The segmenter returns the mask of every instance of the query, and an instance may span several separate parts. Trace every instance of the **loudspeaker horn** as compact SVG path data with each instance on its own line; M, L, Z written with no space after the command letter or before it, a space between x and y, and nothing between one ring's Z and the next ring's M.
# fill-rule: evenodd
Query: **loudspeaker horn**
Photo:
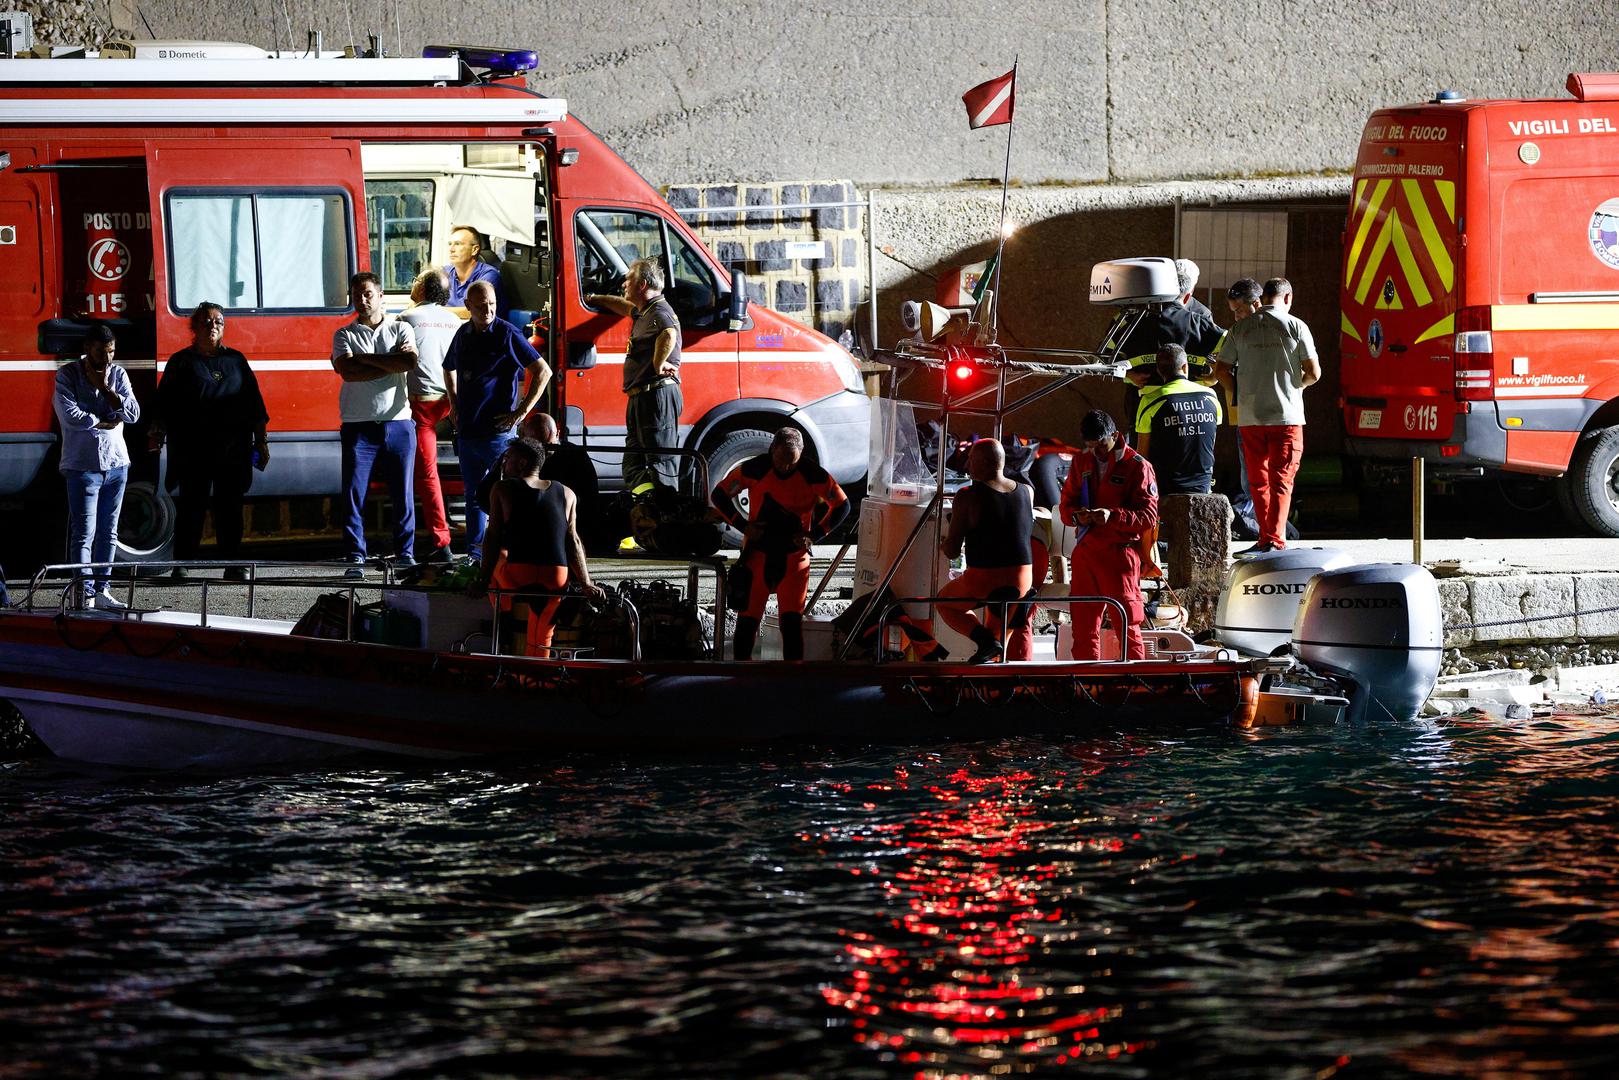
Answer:
M948 309L937 304L925 301L920 304L919 323L919 332L924 341L932 341L946 331L953 316Z

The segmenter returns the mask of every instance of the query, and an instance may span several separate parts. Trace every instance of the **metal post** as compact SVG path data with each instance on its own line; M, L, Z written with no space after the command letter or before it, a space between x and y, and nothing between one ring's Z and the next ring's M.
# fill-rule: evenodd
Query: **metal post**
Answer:
M938 440L936 468L936 487L937 515L934 521L934 536L933 549L928 553L929 583L930 594L937 594L940 588L939 575L939 554L944 536L945 475L949 441L949 365L947 362L944 373L944 391L940 417L940 432Z
M831 579L839 568L854 542L848 540L842 546L828 567L817 587L807 603L806 610L811 610L818 601L828 586Z
M859 617L854 624L854 630L857 632L870 616L878 598L891 584L920 534L928 524L930 516L942 510L942 493L936 493L918 520L879 584L866 598L866 602ZM844 660L854 642L857 633L851 633L846 639L837 657L839 661ZM880 657L883 645L880 626L877 652Z
M875 205L875 192L868 192L866 209L867 219L867 261L869 312L869 354L874 355L879 346L878 299L876 278Z
M1413 549L1412 562L1417 565L1423 565L1422 546L1425 527L1424 458L1415 455L1412 459L1412 541Z

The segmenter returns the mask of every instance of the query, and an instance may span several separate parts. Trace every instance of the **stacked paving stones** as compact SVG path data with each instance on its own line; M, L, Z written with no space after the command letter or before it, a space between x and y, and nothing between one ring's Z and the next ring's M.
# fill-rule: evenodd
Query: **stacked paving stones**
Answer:
M707 209L735 211L691 216L688 220L726 270L740 270L748 275L749 299L786 314L835 339L854 323L854 316L864 297L866 262L863 211L858 205L811 210L779 209L793 205L854 202L858 196L852 181L838 181L741 184L680 185L669 188L665 196L676 210ZM821 241L826 249L824 259L788 259L787 244L797 241Z
M1619 573L1598 572L1578 574L1542 573L1463 577L1440 580L1439 589L1447 626L1493 623L1500 624L1447 631L1446 647L1461 648L1513 643L1565 642L1573 639L1592 640L1619 639L1619 609L1619 586Z

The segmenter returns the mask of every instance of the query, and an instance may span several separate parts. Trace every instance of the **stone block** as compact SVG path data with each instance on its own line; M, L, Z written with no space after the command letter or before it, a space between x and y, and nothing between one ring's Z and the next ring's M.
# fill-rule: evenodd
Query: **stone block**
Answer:
M860 244L853 236L841 240L841 248L840 265L844 268L857 268L860 264Z
M747 282L748 297L750 302L763 306L768 306L768 298L766 285L764 281L750 278Z
M710 208L724 208L738 206L738 188L733 185L714 185L706 188L704 194L704 206Z
M1575 620L1571 614L1575 609L1575 586L1573 576L1564 574L1526 574L1474 580L1472 584L1472 622L1494 624L1475 628L1472 632L1476 644L1496 642L1526 642L1562 639L1577 635Z
M1160 537L1169 547L1167 571L1171 588L1196 587L1218 591L1223 582L1225 564L1230 542L1230 505L1224 495L1167 495L1160 500Z
M784 313L803 312L807 307L807 286L802 282L787 280L777 280L775 288L776 302L772 305L775 309Z
M735 241L720 241L715 244L714 251L717 259L724 267L729 268L740 266L746 263L746 248L742 243Z
M1493 669L1469 673L1440 676L1436 681L1435 694L1443 696L1458 696L1457 691L1461 688L1490 685L1529 685L1533 677L1533 673L1525 669Z
M1471 581L1465 578L1442 579L1437 582L1443 624L1448 628L1472 623L1471 592ZM1443 643L1447 648L1466 648L1475 642L1473 631L1465 629L1447 629Z
M769 187L748 186L745 190L745 198L747 206L772 206L775 201L775 191ZM750 212L745 215L747 228L754 230L770 229L776 224L777 215L773 212Z
M828 316L844 310L844 289L842 281L818 281L815 287L817 309Z
M1545 691L1539 686L1526 684L1512 685L1487 682L1463 687L1460 695L1470 702L1487 701L1526 704L1533 704L1545 700Z
M1575 577L1575 595L1579 614L1576 619L1577 635L1587 639L1619 638L1619 573L1586 573Z
M1619 690L1619 664L1607 664L1559 669L1555 674L1555 688L1559 693L1586 695L1598 690L1605 691L1611 700Z
M791 264L785 256L785 240L766 240L754 243L754 260L758 265L758 269L763 272L777 272L789 269Z
M841 183L810 184L810 201L816 203L832 203L850 201L852 196L852 186ZM852 215L844 208L819 209L815 213L815 224L817 228L841 229L846 227L845 223Z

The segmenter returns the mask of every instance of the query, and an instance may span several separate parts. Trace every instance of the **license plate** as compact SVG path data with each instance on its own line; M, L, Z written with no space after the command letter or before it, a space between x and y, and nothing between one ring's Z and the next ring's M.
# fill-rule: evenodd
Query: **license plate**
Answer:
M1362 429L1379 429L1382 421L1382 414L1380 410L1362 410L1359 415L1358 427Z

